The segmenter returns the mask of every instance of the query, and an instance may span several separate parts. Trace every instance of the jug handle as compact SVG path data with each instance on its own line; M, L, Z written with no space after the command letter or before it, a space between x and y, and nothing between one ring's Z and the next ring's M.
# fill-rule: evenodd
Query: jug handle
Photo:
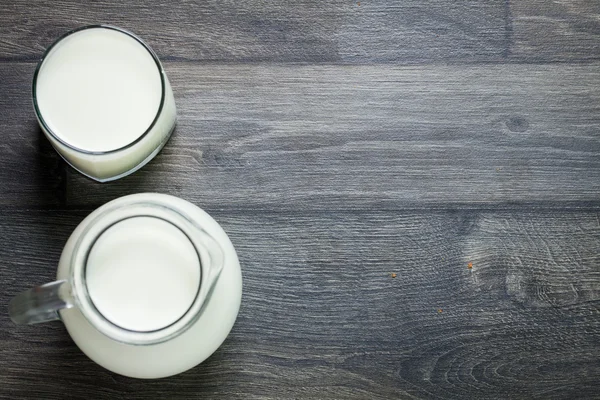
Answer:
M9 315L12 321L17 324L34 324L61 319L58 313L60 309L70 308L74 306L70 293L70 284L65 280L60 280L27 290L16 295L9 303Z

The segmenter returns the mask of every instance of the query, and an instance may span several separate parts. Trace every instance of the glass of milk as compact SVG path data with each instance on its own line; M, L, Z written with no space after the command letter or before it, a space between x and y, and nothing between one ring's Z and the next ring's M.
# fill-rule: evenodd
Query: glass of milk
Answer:
M129 32L112 26L95 25L80 28L67 33L51 45L44 54L36 69L33 82L33 100L36 116L43 132L61 156L74 168L90 178L102 182L118 179L139 169L154 157L166 143L176 124L176 107L170 83L155 53L140 38Z
M18 294L9 305L10 318L17 324L32 324L61 319L73 339L83 352L100 365L119 374L140 378L159 378L180 373L200 363L214 352L226 338L237 316L241 299L241 273L237 255L227 235L214 219L197 207L181 199L166 195L148 193L126 196L108 203L90 214L74 231L64 247L59 263L56 281Z

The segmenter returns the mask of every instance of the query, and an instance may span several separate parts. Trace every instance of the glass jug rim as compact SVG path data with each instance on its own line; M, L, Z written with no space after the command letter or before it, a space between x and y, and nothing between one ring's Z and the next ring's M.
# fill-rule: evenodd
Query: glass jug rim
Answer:
M213 282L208 281L210 275L207 270L214 261L199 235L206 235L223 251L213 237L176 206L156 199L134 199L121 204L115 204L101 211L86 227L79 237L71 255L69 275L70 292L77 307L87 321L99 331L110 338L119 342L136 345L147 345L160 343L170 340L183 333L197 321L201 314L212 289ZM190 306L182 316L171 324L152 331L134 331L117 325L104 316L95 306L89 294L86 281L86 265L89 254L96 240L110 227L126 219L138 216L146 216L158 218L172 224L182 232L190 241L197 253L200 270L200 280L197 292Z

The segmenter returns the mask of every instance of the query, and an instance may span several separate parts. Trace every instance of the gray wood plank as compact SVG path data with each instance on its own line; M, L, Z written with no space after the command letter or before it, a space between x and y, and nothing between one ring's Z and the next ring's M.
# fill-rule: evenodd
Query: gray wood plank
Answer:
M596 61L600 59L600 2L593 0L563 0L555 1L533 0L510 1L510 23L507 34L510 38L510 58L521 61L534 62Z
M70 169L67 176L67 203L74 206L98 205L118 196L139 191L164 191L211 206L276 209L295 209L299 206L324 209L422 206L462 203L489 205L517 202L598 202L600 194L600 72L598 65L576 66L567 65L537 66L528 65L482 66L377 67L365 66L276 66L202 65L169 62L166 67L173 83L180 120L173 138L155 160L134 175L108 185L97 185Z
M599 398L600 388L600 255L600 213L596 211L483 211L460 209L429 211L343 211L323 213L300 208L296 213L222 211L217 208L207 208L226 229L238 251L244 274L244 295L240 317L226 343L205 364L176 377L153 381L140 381L117 376L98 367L79 352L59 323L27 327L14 327L3 313L0 317L0 398L119 398L138 399L161 398L278 398L358 398L531 399ZM61 245L88 211L56 210L5 213L0 222L0 303L5 304L13 294L34 284L52 280Z
M481 62L501 59L506 52L505 1L436 0L425 3L418 0L397 2L315 1L198 1L170 2L151 0L136 3L104 0L87 3L74 0L41 1L34 7L24 0L3 3L0 16L0 60L30 60L39 58L46 47L56 38L70 29L87 24L110 23L131 30L147 40L163 59L256 62L260 61L291 62L363 63L374 62L417 63L439 61Z
M581 66L561 65L447 66L397 67L345 66L201 65L186 63L166 63L179 110L179 122L175 134L158 158L132 176L107 185L99 185L65 167L40 133L31 106L30 83L33 63L0 64L0 91L8 95L0 99L4 117L0 122L4 137L0 152L3 167L0 171L0 204L26 206L70 203L74 206L98 205L121 195L143 191L164 191L207 204L251 208L296 208L299 203L321 208L430 206L441 203L498 204L517 202L597 202L600 198L600 70L596 64Z
M0 17L0 60L36 60L52 41L66 31L85 24L109 23L132 30L148 41L163 59L255 62L259 61L329 63L385 63L406 64L440 62L458 62L523 61L540 63L599 60L600 56L600 7L597 2L588 0L547 2L543 0L499 1L438 0L425 3L415 0L399 2L316 2L311 0L290 3L282 1L257 2L177 2L172 4L155 0L134 4L103 0L89 4L73 1L39 2L34 9L23 0L18 0L4 5Z

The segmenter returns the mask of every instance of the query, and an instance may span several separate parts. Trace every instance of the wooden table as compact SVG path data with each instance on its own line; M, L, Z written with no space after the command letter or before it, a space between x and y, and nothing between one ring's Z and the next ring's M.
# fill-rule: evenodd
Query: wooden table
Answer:
M303 398L578 399L600 398L600 3L596 1L493 0L371 1L191 1L97 2L3 0L0 9L0 305L0 398L163 399ZM71 231L94 208L121 195L149 191L171 193L206 209L222 224L239 252L244 278L243 304L236 325L224 345L205 363L177 377L144 382L115 375L94 364L75 347L61 323L21 327L10 323L5 306L18 291L53 280L60 251ZM156 50L172 82L180 118L175 134L159 156L134 175L110 184L96 184L67 167L41 134L32 111L30 88L35 64L52 40L73 27L106 22L138 33Z

